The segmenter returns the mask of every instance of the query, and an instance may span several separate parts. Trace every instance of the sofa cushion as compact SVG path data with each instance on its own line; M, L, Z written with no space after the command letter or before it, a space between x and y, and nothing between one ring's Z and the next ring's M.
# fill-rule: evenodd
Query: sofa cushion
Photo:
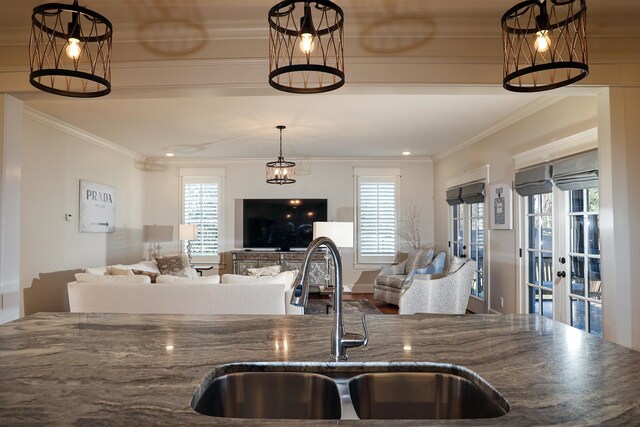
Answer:
M191 267L186 263L181 255L176 256L160 257L155 259L157 263L159 271L163 275L169 275L183 277L188 277L189 275L187 269Z
M281 265L275 265L271 266L257 268L247 268L247 273L251 276L259 277L264 276L272 276L281 272Z
M207 284L220 284L220 275L214 275L190 277L183 277L167 275L159 275L156 279L156 283L167 283L188 284L192 283Z
M402 288L402 286L407 276L405 275L391 275L389 276L378 276L376 279L376 285L389 287L393 288L398 289Z
M150 284L151 280L149 276L143 275L98 275L86 273L76 273L75 276L77 282L104 283L119 283L123 284L128 283L135 283Z

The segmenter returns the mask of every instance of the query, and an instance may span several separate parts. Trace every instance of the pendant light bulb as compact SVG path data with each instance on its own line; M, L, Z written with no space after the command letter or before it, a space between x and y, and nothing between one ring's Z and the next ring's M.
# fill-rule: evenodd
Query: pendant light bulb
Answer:
M303 33L305 34L301 34L299 46L301 51L306 54L310 54L314 49L315 47L314 38L312 34L308 33Z
M76 60L80 57L81 51L81 46L80 42L81 34L81 30L79 22L79 13L74 13L71 20L68 24L68 41L65 50L66 55L71 59ZM77 1L75 1L73 6L77 6Z
M304 14L300 21L300 41L299 46L301 51L308 55L313 51L315 47L314 38L315 30L314 26L310 7L307 2L304 7Z
M68 39L67 47L66 45L65 51L66 55L71 59L76 60L80 57L81 49L80 43L79 39L72 37Z
M551 45L551 40L547 30L542 30L537 32L536 33L536 39L534 43L534 47L538 52L542 53L548 51Z

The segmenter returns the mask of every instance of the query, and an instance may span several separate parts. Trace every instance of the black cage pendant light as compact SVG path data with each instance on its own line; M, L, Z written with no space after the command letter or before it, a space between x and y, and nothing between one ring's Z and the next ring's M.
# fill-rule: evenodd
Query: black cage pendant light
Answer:
M282 131L287 127L282 125L275 126L280 132L280 148L279 155L276 161L266 163L266 182L270 184L291 184L296 182L295 177L295 163L285 160L282 154Z
M270 9L268 16L270 30L269 49L269 59L270 65L269 84L276 89L287 92L305 94L327 92L343 87L345 81L343 51L343 31L344 15L341 8L329 0L300 1L294 0L284 0Z
M32 25L29 47L30 61L30 83L37 88L57 95L86 98L105 96L111 91L111 78L110 65L112 42L112 24L103 16L82 6L75 0L72 5L48 3L33 8Z
M501 18L504 50L504 74L503 85L505 89L517 92L536 92L554 89L577 82L587 76L589 71L588 65L586 27L586 0L526 0L509 9Z

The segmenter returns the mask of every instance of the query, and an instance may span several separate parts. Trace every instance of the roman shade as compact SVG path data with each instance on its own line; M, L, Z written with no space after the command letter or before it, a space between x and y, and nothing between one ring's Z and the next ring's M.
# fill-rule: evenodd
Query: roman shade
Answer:
M462 188L460 187L455 187L446 191L446 201L450 206L458 205L463 203L463 201L461 197L461 192Z
M478 182L462 186L461 191L461 197L464 203L468 204L479 203L483 203L485 198L484 189L485 186L483 182Z
M551 165L547 164L543 164L531 168L516 172L515 181L515 189L518 194L522 196L528 196L552 192L553 184L551 180Z
M552 182L560 189L566 191L598 187L599 183L598 176L598 162L597 149L565 159L553 163L552 174Z

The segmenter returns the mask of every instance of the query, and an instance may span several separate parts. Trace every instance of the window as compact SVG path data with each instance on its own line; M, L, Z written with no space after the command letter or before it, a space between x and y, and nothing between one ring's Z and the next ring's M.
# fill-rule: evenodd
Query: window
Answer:
M222 176L182 176L182 223L198 225L198 235L196 240L191 241L191 253L193 262L220 262L222 235L222 208L221 204ZM187 241L183 243L183 251L186 251Z
M397 205L398 191L397 176L356 176L357 242L357 262L362 264L371 263L386 263L395 261L397 247L396 243L397 221Z

